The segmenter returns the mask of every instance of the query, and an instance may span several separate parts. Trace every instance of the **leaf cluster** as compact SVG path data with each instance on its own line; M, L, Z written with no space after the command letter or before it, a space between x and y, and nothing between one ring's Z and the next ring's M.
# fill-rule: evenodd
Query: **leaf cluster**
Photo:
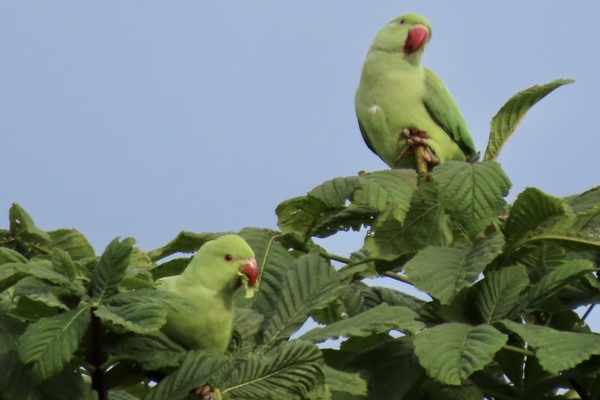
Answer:
M0 230L0 370L0 399L195 399L194 389L209 384L215 399L489 399L597 398L600 394L600 336L592 332L575 309L593 306L600 297L597 264L600 257L600 188L560 199L531 187L521 192L511 206L505 200L512 183L495 159L527 110L551 91L570 80L559 80L518 93L494 116L489 144L482 162L446 162L432 170L431 176L420 176L411 170L387 170L331 179L302 196L283 201L276 209L279 231L250 227L237 232L253 247L260 269L260 286L257 295L247 299L242 292L235 295L235 332L226 355L186 350L160 332L168 310L194 306L178 296L154 289L156 279L181 273L190 261L187 255L224 232L183 232L164 246L146 253L130 238L113 240L99 256L82 234L74 229L41 230L23 208L14 203L9 212L9 229ZM346 257L330 253L312 240L366 227L364 247ZM378 276L398 280L421 291L428 301L394 289L366 285L364 278ZM311 318L321 325L301 335L296 332ZM338 337L343 341L337 350L319 344Z

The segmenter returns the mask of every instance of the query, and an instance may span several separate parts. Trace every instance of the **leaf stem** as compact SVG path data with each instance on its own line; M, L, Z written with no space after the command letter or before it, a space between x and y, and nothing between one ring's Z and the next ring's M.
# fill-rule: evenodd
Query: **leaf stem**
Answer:
M388 271L381 274L383 275L402 282L408 284L412 286L414 286L408 279L406 276L392 271Z
M524 354L530 356L535 356L535 353L529 350L514 346L510 345L503 345L502 347L503 349L519 353Z
M319 254L323 257L328 258L332 260L348 264L352 262L352 260L346 257L341 256L324 251Z

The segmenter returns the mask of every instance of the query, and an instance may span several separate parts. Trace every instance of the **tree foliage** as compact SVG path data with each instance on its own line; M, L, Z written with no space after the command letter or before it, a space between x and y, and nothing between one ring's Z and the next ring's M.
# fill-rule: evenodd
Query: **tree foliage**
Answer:
M210 384L215 399L408 399L591 399L600 397L600 336L592 332L576 309L593 306L600 298L598 263L600 259L600 187L565 198L554 197L530 186L518 195L511 206L505 200L511 185L496 157L530 107L553 90L571 80L558 80L517 93L494 117L485 160L473 163L447 162L433 169L431 176L420 176L411 170L387 170L331 179L302 196L284 201L276 207L279 230L246 228L238 233L254 248L261 271L259 293L251 299L236 293L235 333L226 355L186 350L161 333L167 310L189 307L182 297L156 290L154 280L183 272L193 252L223 232L182 232L165 246L147 252L136 247L132 238L114 240L98 255L83 234L74 229L42 230L19 204L10 207L8 229L0 229L0 371L1 399L179 399L196 397L193 389ZM312 240L367 227L364 247L347 256L332 254ZM366 285L362 279L375 276L399 280L422 291L432 300L422 300L398 290ZM294 339L299 328L311 317L322 325ZM319 348L320 342L342 337L339 349Z

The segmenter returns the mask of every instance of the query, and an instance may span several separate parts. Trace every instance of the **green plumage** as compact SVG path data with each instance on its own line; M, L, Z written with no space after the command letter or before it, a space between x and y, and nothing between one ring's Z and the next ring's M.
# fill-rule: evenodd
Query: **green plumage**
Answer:
M427 133L431 149L442 162L446 160L470 160L475 157L476 151L466 123L456 103L439 77L431 70L420 65L421 56L431 35L432 29L426 19L414 12L400 16L389 22L378 32L370 48L363 66L360 83L356 93L355 104L360 129L367 146L392 168L415 168L417 163L413 152L398 160L407 145L406 137L403 133L404 128L414 128ZM406 46L409 31L417 25L426 27L430 33L424 43L413 52L407 51Z
M240 274L243 270L242 265L251 259L256 264L253 251L250 247L239 235L225 235L202 246L181 275L160 279L158 289L173 292L185 298L197 307L197 312L193 314L169 310L166 324L162 329L165 334L181 345L189 349L203 349L218 353L225 352L231 339L233 324L233 296L235 292L241 285Z

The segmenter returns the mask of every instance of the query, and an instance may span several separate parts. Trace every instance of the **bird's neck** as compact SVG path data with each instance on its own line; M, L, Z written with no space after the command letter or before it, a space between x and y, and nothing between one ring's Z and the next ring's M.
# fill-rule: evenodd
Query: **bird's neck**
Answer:
M394 63L399 64L405 66L420 67L421 58L423 53L421 50L411 54L408 54L402 51L389 51L377 49L372 49L369 53L367 58L370 58L383 61L387 63Z

